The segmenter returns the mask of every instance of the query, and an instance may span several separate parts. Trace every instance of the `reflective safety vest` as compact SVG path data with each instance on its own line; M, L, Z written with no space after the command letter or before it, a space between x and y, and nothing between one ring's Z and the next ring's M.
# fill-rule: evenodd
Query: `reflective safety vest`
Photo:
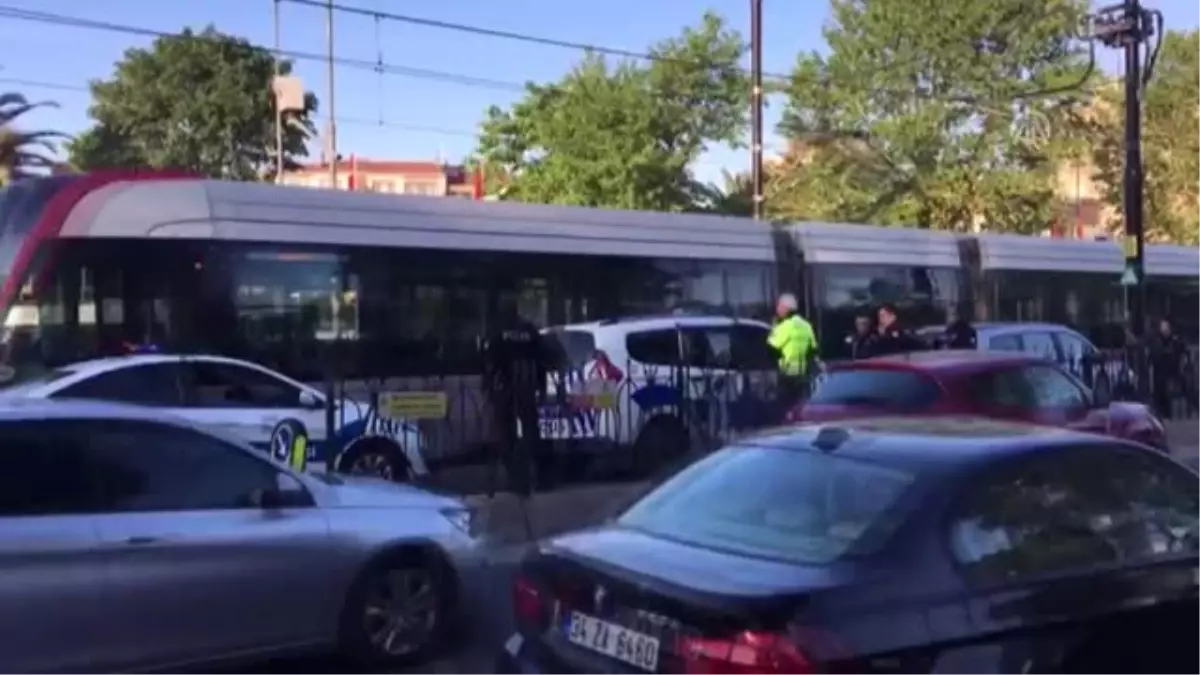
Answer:
M805 375L809 360L817 348L815 333L811 324L798 315L794 314L775 324L768 337L768 344L779 352L779 368L782 375L794 376Z

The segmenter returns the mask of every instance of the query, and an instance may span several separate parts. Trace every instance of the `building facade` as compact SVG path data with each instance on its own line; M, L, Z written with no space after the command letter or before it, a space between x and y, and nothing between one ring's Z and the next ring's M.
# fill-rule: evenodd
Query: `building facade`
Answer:
M396 194L470 198L475 197L475 184L469 171L463 166L430 161L385 161L353 158L339 160L337 168L337 189ZM297 169L285 173L281 183L288 185L321 188L331 188L330 167L328 163L303 164Z

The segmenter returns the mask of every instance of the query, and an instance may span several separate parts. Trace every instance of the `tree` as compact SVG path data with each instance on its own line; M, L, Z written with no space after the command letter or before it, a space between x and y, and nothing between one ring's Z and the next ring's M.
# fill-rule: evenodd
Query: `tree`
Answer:
M710 186L707 197L697 205L701 210L726 215L749 217L753 213L754 195L754 187L751 173L732 173L726 170L721 170L721 186Z
M650 51L656 58L646 65L627 60L613 64L596 55L589 55L559 82L544 85L530 84L524 97L509 109L490 108L482 125L477 154L487 165L487 175L504 178L503 198L521 201L618 208L675 211L690 210L711 195L710 188L695 181L688 168L710 143L738 143L745 127L749 93L747 78L738 64L747 47L739 33L727 29L722 19L708 13L699 27L686 29L679 37L660 43Z
M960 231L975 227L1011 231L1039 231L1050 225L1055 208L1053 172L1056 153L1049 128L1062 109L1079 104L1070 86L1086 74L1083 57L1069 37L1086 7L1082 0L998 0L994 2L946 2L939 0L832 0L832 21L825 31L829 55L801 54L792 75L781 130L802 152L803 161L794 163L795 174L778 176L777 185L789 185L788 197L776 207L798 209L783 215L793 218L820 217L845 221L896 224Z
M1170 31L1165 35L1160 55L1143 98L1143 163L1145 180L1143 220L1147 239L1196 245L1200 236L1200 185L1197 181L1200 169L1200 33L1194 30L1189 32ZM1090 129L1096 140L1093 155L1096 182L1103 187L1106 200L1119 214L1123 196L1122 183L1124 164L1124 89L1115 82L1101 91ZM1111 225L1118 230L1123 229L1123 218L1118 216Z
M50 131L21 131L17 125L19 118L30 111L40 107L53 106L50 102L30 103L22 94L10 93L0 94L0 186L29 175L33 171L50 168L54 163L53 154L55 150L54 139L64 137L61 133Z
M270 52L209 27L198 34L186 29L181 35L157 38L149 49L128 49L110 79L91 83L93 102L88 112L97 123L69 145L70 162L79 169L128 166L187 169L207 176L243 180L256 180L275 175L275 111L271 85L275 62ZM316 132L310 119L317 106L315 96L308 94L303 112L290 113L284 136L285 165L294 166L294 158L306 155L305 141ZM291 63L282 62L281 73L290 74Z

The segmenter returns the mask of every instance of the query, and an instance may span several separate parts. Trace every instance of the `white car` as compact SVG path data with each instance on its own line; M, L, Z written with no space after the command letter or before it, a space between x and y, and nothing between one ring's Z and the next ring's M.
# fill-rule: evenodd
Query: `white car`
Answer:
M548 400L539 411L541 437L563 445L571 454L597 455L615 446L632 446L633 463L647 468L683 452L695 442L714 445L737 429L762 425L770 413L777 371L776 356L767 344L769 324L718 315L666 315L574 324L549 328L541 331L549 349L555 352L558 366L550 375Z
M421 433L413 423L380 418L370 406L349 400L333 402L333 434L327 433L326 396L313 388L251 362L211 355L135 354L86 361L64 366L3 390L0 395L52 399L106 400L159 408L193 422L212 427L286 461L292 437L300 424L309 437L308 461L349 473L368 473L395 481L426 474Z

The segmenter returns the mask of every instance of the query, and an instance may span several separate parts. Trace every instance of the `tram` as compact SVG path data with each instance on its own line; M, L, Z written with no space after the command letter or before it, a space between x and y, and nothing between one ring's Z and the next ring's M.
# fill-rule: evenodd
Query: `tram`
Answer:
M149 342L182 351L217 353L252 360L305 381L321 380L333 360L341 379L478 373L476 342L503 303L515 302L525 317L543 326L666 311L683 304L746 317L767 318L778 290L796 291L826 343L848 330L855 312L882 302L894 303L912 326L942 322L949 307L971 305L978 320L1065 322L1097 340L1124 322L1123 259L1117 243L999 235L958 235L922 230L813 222L775 226L738 217L639 212L354 192L211 180L164 172L99 172L22 180L0 191L0 313L4 315L3 358L11 369L41 368L106 354ZM1173 315L1183 335L1195 343L1199 250L1192 247L1148 246L1146 260L1151 316Z

